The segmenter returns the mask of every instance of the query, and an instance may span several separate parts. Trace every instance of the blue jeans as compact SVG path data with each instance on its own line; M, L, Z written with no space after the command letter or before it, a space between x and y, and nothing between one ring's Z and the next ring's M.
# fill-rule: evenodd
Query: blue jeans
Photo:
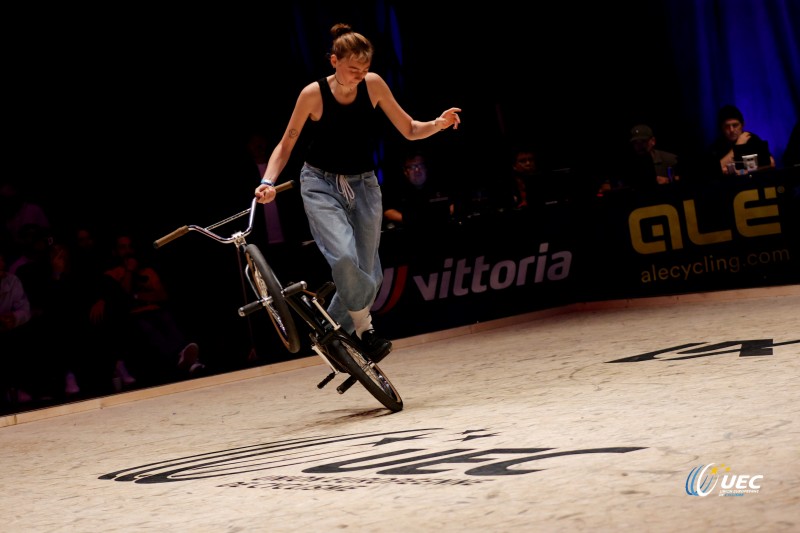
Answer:
M374 171L353 175L342 176L315 168L305 163L300 174L301 194L311 233L318 247L332 270L332 278L337 288L327 312L349 332L353 332L354 326L348 311L358 311L372 306L383 278L383 272L379 257L382 216L382 195L379 183Z

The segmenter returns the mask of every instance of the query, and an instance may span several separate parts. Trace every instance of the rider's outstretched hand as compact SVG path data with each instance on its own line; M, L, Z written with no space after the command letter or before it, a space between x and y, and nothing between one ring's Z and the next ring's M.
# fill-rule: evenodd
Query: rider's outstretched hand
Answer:
M453 129L458 129L458 127L461 122L461 120L458 114L462 109L454 107L455 108L450 108L442 113L438 118L436 122L437 127L439 127L440 131L448 128L453 126ZM444 122L439 122L441 120Z

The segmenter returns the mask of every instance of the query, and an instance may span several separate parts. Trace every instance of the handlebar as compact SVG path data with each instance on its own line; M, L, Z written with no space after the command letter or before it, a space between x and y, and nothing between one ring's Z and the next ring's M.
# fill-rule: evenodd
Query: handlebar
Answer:
M231 243L244 236L247 236L252 230L257 199L253 198L249 208L223 220L204 228L196 225L185 225L154 241L153 246L157 249L191 231L197 231L221 243ZM246 229L230 237L223 237L211 231L215 228L226 224L245 215L249 215L248 225ZM274 187L277 193L294 187L294 181L290 180L279 184Z

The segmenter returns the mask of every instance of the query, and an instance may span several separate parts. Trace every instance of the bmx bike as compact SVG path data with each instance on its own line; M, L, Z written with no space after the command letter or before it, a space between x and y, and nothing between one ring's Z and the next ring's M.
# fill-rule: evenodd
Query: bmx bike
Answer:
M257 201L254 197L249 208L209 226L185 225L154 241L153 246L157 249L190 232L197 232L221 244L233 244L243 257L243 275L249 284L254 300L238 308L238 315L244 317L261 310L266 310L271 322L284 346L290 353L297 353L301 346L300 336L294 317L298 317L308 326L312 350L321 357L331 372L316 386L321 389L340 374L348 375L336 389L339 394L343 394L358 381L377 400L390 411L397 412L403 409L403 401L399 393L377 364L381 359L371 360L359 339L344 330L327 312L325 306L326 299L335 289L335 285L329 281L316 291L309 291L305 281L293 282L284 287L257 245L246 241L253 229ZM245 216L249 216L246 228L225 236L213 231ZM275 186L279 193L294 186L294 182L288 181Z

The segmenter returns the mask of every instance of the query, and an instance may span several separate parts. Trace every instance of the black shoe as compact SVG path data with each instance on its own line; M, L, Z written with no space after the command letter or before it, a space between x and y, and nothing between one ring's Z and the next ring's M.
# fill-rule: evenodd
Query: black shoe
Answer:
M392 343L388 340L381 338L376 334L374 329L370 329L361 335L361 342L365 350L367 356L374 362L378 362L389 354L392 348Z

